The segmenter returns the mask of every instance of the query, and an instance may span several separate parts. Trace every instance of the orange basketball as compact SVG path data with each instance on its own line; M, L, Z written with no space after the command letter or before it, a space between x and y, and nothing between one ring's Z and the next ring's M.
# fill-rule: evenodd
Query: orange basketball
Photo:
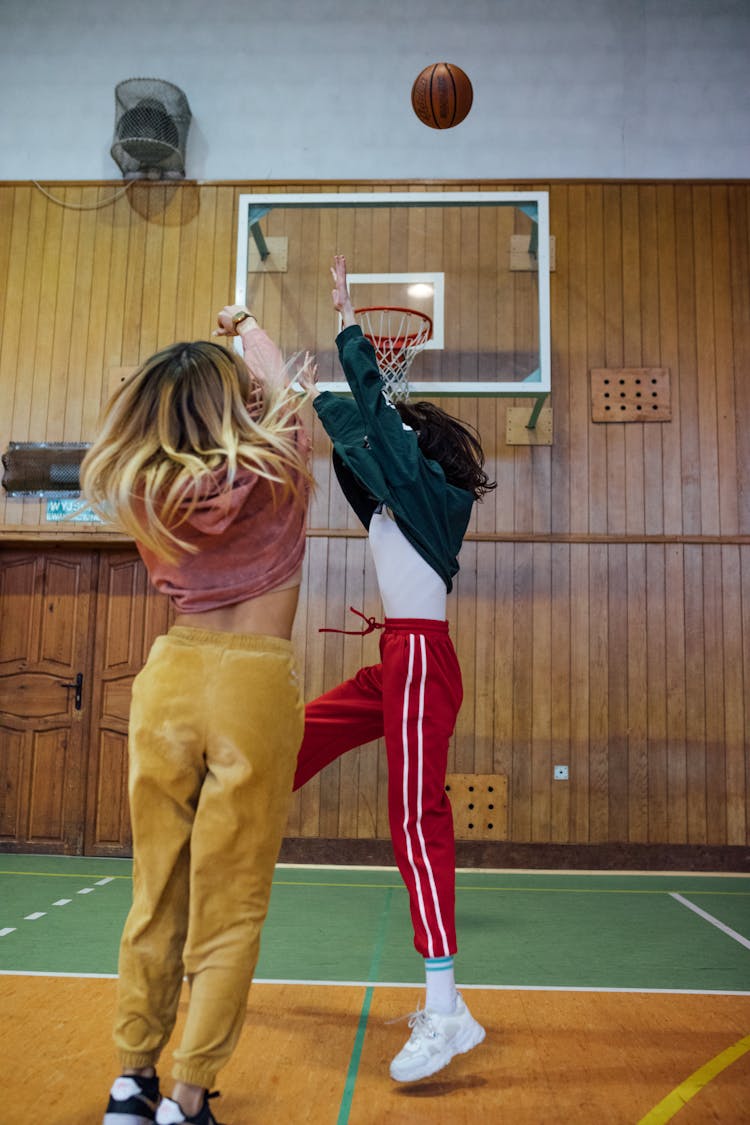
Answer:
M416 115L425 125L435 129L446 129L454 127L463 121L471 109L473 98L473 91L471 83L465 72L453 63L437 62L423 69L414 82L411 94L412 106Z

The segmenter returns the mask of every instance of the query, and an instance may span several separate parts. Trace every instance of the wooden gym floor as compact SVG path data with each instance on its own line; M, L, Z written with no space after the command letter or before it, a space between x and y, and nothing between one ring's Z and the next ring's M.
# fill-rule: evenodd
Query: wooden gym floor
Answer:
M488 1030L485 1043L434 1077L411 1085L394 1084L387 1065L409 1033L404 1018L422 996L421 962L411 945L408 905L397 872L389 869L279 867L243 1035L237 1052L219 1078L218 1120L234 1125L456 1125L503 1122L513 1125L646 1125L750 1122L750 876L651 875L462 870L456 883L459 942L456 973L472 1011ZM0 1074L2 1121L17 1125L99 1125L115 1066L111 1035L118 939L130 896L130 863L116 860L4 855L0 857ZM168 1051L161 1072L169 1076Z

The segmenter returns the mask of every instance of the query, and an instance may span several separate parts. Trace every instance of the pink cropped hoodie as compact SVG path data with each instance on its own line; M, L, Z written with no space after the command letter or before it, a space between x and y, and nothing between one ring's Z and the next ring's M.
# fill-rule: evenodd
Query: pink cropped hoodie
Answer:
M229 490L222 487L223 471L215 475L214 482L199 499L191 514L175 531L181 540L198 548L198 552L183 551L175 562L165 560L139 542L135 543L155 588L169 597L179 612L188 614L222 608L290 585L304 558L307 503L309 492L308 482L300 477L296 480L297 490L282 495L282 487L248 470L240 468ZM270 375L279 375L283 362L277 347L261 328L242 333L244 358L252 374L262 382ZM309 438L297 418L297 441L305 456L309 454Z

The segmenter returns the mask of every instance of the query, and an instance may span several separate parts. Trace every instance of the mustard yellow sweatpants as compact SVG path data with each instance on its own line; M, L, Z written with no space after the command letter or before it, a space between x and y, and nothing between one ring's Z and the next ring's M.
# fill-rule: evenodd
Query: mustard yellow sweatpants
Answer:
M298 751L305 723L290 641L273 637L236 635L175 626L155 642L145 666L134 681L129 730L129 787L134 851L133 900L121 940L115 1042L123 1069L154 1066L174 1027L183 976L189 980L190 996L182 1042L174 1053L173 1078L209 1088L234 1049L241 1030L270 895L272 878L285 824Z

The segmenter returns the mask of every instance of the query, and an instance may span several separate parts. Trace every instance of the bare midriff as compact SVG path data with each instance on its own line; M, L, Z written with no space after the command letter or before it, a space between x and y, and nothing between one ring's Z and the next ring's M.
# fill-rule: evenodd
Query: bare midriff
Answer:
M173 624L203 629L241 634L259 634L290 639L299 596L301 575L298 571L288 584L253 598L235 604L201 612L177 615Z

